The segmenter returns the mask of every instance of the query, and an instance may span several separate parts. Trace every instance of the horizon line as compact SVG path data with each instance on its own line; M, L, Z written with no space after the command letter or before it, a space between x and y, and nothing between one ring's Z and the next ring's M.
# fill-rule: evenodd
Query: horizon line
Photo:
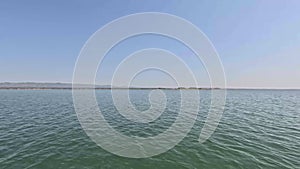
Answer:
M219 87L210 87L204 86L200 87L190 86L155 86L151 87L147 86L146 87L142 86L133 86L129 87L119 86L112 86L109 84L90 84L84 83L78 84L74 84L71 82L51 82L23 81L17 81L19 82L13 81L3 81L5 82L0 82L0 85L3 84L24 84L28 83L37 84L53 84L72 85L69 87L50 87L44 86L46 87L31 86L25 87L27 86L0 86L0 90L1 89L74 89L124 89L211 89L236 90L234 89L239 90L237 89L244 90L294 90L300 90L300 86L299 88L279 87L231 87L227 87L223 88ZM96 86L94 87L74 87L74 85L87 85Z

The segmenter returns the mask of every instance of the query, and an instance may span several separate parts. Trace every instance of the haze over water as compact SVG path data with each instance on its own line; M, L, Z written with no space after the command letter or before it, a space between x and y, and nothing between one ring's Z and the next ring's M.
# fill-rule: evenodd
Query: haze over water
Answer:
M200 90L201 102L201 108L196 123L186 138L175 147L167 152L160 155L145 159L132 159L119 157L104 150L93 142L82 129L76 116L73 106L71 90L0 90L0 164L1 168L125 168L143 168L147 169L160 168L250 168L298 168L300 164L299 160L300 154L300 90L228 90L227 101L224 113L217 129L208 141L202 144L197 141L208 110L210 99L210 90ZM100 108L109 124L116 130L128 136L140 136L147 137L155 135L165 130L172 124L178 112L180 97L178 90L163 90L168 97L167 108L160 118L147 125L131 122L120 116L113 105L110 90L97 90L96 94ZM131 100L138 110L145 110L149 108L148 94L151 90L130 90Z

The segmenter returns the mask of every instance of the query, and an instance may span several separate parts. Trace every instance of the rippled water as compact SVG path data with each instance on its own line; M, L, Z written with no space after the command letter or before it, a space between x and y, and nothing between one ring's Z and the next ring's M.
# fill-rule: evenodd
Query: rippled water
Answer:
M299 168L300 164L300 91L296 90L228 90L226 108L218 128L209 140L202 144L197 141L207 113L210 100L210 91L201 91L201 108L196 123L187 137L174 148L163 154L146 159L132 159L116 156L104 150L91 141L82 129L78 121L73 107L71 90L0 90L0 168L115 168L168 168L172 169L179 168L278 168ZM168 109L155 121L149 125L138 125L119 115L112 103L110 90L100 90L96 92L100 107L105 117L115 129L127 135L148 137L153 136L165 130L174 122L179 106L180 98L177 90L165 90L168 100ZM130 96L137 109L144 110L149 109L148 90L132 90Z

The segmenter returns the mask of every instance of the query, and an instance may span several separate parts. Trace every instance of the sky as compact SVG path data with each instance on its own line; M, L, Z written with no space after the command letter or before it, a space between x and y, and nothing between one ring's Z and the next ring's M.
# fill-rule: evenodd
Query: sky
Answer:
M203 1L199 0L181 1L177 0L169 1L158 1L154 0L144 1L115 0L109 1L81 1L77 0L67 1L52 0L48 1L29 0L25 1L3 0L0 3L0 82L71 82L75 63L81 49L91 35L106 24L120 17L131 14L145 12L162 12L182 17L197 26L210 40L216 49L224 67L228 87L241 88L300 88L300 1L293 0L289 1L280 0L276 1L267 0L263 1L248 0L242 1L225 0L215 1ZM201 86L209 86L209 79L201 62L195 59L194 54L187 48L173 39L156 35L144 35L131 38L119 44L105 56L103 63L99 67L96 79L97 84L108 84L117 65L127 56L133 52L145 48L160 48L169 50L183 59L195 74L197 80ZM174 85L174 80L164 73L154 70L138 74L133 81L134 85L159 86Z

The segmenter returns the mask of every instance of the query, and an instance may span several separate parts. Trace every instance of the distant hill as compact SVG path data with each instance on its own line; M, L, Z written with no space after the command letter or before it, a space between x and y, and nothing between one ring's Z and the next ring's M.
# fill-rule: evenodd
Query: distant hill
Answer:
M10 82L3 82L5 83L0 83L0 89L72 89L72 83L45 83L27 82L14 83ZM93 88L93 85L80 84L76 84L75 86L74 84L74 88ZM108 85L107 85L95 85L95 88L106 88L108 89L112 87Z

